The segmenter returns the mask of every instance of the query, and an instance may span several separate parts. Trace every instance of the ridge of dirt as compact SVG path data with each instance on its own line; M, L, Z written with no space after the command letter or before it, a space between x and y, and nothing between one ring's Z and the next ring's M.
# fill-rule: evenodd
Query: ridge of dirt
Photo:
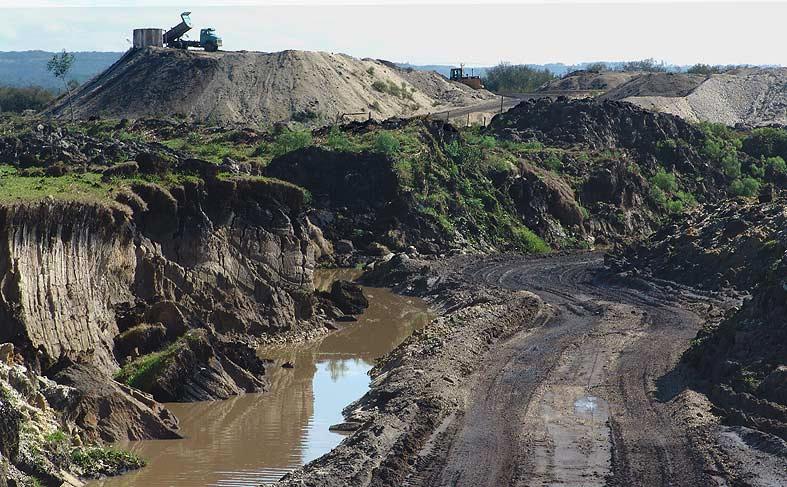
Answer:
M641 74L636 72L596 71L587 71L583 70L570 73L563 77L549 82L541 86L537 91L542 92L571 91L612 90L623 84L627 83Z
M77 90L72 96L74 114L79 118L102 117L134 118L179 116L195 121L230 124L268 124L293 120L313 124L335 121L341 114L370 112L375 119L417 115L445 109L475 105L495 97L485 90L474 90L448 80L434 72L418 72L399 69L388 63L370 59L357 59L343 54L292 50L272 53L254 52L217 52L189 51L161 48L129 50L119 61ZM48 111L57 116L71 115L67 98L63 96Z

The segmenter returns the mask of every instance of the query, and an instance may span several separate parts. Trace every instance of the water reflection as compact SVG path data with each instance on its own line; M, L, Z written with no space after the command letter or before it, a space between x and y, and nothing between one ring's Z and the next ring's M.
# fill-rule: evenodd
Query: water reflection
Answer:
M134 451L148 460L148 468L120 477L93 482L94 486L120 487L133 486L253 486L277 480L286 472L320 456L336 446L344 437L328 430L329 426L342 421L341 410L367 390L369 382L368 372L377 358L391 350L416 329L425 325L429 319L425 304L417 299L398 296L385 289L365 288L371 306L358 321L307 345L262 349L259 354L274 361L267 374L272 386L266 394L252 394L217 402L168 405L180 419L184 440L129 442L118 446ZM335 278L353 278L345 272L318 273L318 285L325 289ZM287 361L296 367L288 370L279 366Z

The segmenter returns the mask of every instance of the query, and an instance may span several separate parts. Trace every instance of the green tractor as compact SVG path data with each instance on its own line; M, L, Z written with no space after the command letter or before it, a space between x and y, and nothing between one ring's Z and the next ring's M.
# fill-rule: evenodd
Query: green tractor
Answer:
M168 47L182 49L187 49L190 47L197 47L209 52L216 52L222 45L222 39L218 36L213 28L207 28L201 29L199 41L195 41L183 39L183 37L192 27L190 16L191 12L183 12L181 15L181 23L172 28L164 34L163 39L164 44Z

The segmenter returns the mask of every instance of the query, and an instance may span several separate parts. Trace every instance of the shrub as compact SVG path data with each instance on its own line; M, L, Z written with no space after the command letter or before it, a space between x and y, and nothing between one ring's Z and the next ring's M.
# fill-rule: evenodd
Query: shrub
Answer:
M0 87L0 112L11 112L20 113L27 109L38 111L44 108L54 99L54 95L50 92L38 87L21 88L9 87Z
M491 149L495 148L497 144L497 140L493 137L491 136L485 135L480 137L479 141L479 145L484 148L487 149Z
M374 90L383 93L387 92L387 89L388 85L384 82L379 80L375 80L371 85Z
M681 214L684 210L684 205L682 201L676 199L666 202L664 207L667 212L671 214Z
M754 178L749 177L735 180L730 184L729 190L733 195L740 196L751 197L759 193L760 187L760 182Z
M630 72L634 71L653 72L666 72L667 70L666 66L663 61L658 63L654 58L642 59L644 60L625 62L620 68L621 71Z
M742 142L743 151L756 158L779 156L783 159L787 159L787 130L778 128L766 127L755 129Z
M509 63L502 63L486 71L484 78L484 83L487 89L495 91L533 92L542 85L556 78L548 69L539 70L525 65L512 65Z
M723 66L719 65L710 65L699 63L688 68L686 72L690 74L699 74L706 75L723 73L727 69Z
M675 175L671 173L667 173L664 169L659 169L656 173L651 180L651 184L660 189L664 192L668 193L672 193L676 192L678 187L676 180Z
M663 190L657 186L652 186L650 192L650 196L654 203L661 207L665 207L668 201L669 201L667 196Z
M548 169L557 172L562 168L562 160L558 155L554 153L550 153L548 157L544 160L543 165Z
M598 72L608 71L609 69L606 63L600 62L593 62L595 63L588 64L585 68L585 70L589 71Z
M106 447L89 447L74 450L71 456L71 460L75 466L79 468L83 477L93 478L106 475L116 475L125 471L140 468L146 465L145 461L133 453Z
M313 141L311 131L307 130L286 130L279 135L270 150L273 156L277 157L296 150L310 146Z
M348 152L356 149L355 144L351 141L347 135L342 132L335 126L330 129L326 142L326 145L333 150L338 151L343 151Z
M552 249L537 235L533 231L526 227L522 226L516 226L511 229L516 246L522 250L533 253L547 253Z
M391 157L397 154L400 150L400 144L397 138L389 132L379 132L375 141L375 152Z
M787 175L787 164L783 158L779 156L775 156L764 159L764 169L769 173L775 176L782 176Z
M721 160L722 169L725 175L731 178L735 179L741 177L741 165L740 161L735 153L726 153Z

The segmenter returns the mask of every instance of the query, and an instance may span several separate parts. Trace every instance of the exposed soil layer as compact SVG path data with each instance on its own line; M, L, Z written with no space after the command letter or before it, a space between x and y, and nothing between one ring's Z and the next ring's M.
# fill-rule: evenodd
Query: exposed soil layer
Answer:
M360 60L343 54L303 51L286 51L274 53L186 51L162 48L146 48L129 51L113 65L77 90L70 102L62 97L50 110L56 116L70 116L72 107L76 117L87 118L92 116L129 118L181 116L191 120L214 123L261 124L294 121L323 124L345 114L371 114L375 119L420 114L481 103L495 96L484 90L474 90L459 83L451 82L434 72L417 72L400 69L389 63L368 59Z
M371 393L344 410L347 417L365 424L335 450L283 479L279 485L535 485L772 485L787 480L783 445L765 456L747 430L721 427L704 397L686 388L684 377L673 369L708 314L706 298L679 287L620 277L605 272L601 254L586 253L535 258L513 256L459 257L428 265L396 256L389 264L376 268L369 279L395 284L400 291L428 295L443 315L388 356L374 369Z

